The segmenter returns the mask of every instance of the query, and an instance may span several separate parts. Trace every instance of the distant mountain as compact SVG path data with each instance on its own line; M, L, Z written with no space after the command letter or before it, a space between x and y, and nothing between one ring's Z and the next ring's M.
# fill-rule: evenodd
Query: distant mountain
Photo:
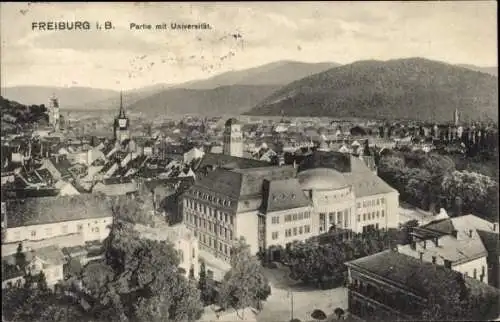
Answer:
M463 119L491 118L496 121L498 113L498 78L487 74L452 65L420 58L411 58L386 61L362 61L338 67L295 81L276 92L245 114L254 115L280 115L282 110L285 115L294 116L315 116L354 117L388 119L407 119L448 121L452 119L453 112L457 107Z
M494 76L498 76L498 67L482 67L473 65L463 64L459 64L461 65L456 65L458 66L470 69L476 71L486 73Z
M119 107L119 91L86 87L56 87L34 86L15 86L1 89L1 95L11 100L17 101L27 105L36 104L43 104L47 105L49 98L54 94L59 100L61 109L64 110L68 109L87 110L114 109ZM158 84L150 86L126 91L123 92L124 104L131 104L140 99L160 91L171 86L166 84Z
M223 86L238 85L285 85L296 80L339 66L339 64L331 62L319 63L308 63L292 61L279 61L257 67L243 70L226 72L204 80L198 80L185 83L176 86L177 88L200 89L212 89Z
M137 101L127 108L128 110L150 114L178 115L185 114L212 115L239 114L249 109L280 88L282 86L264 85L235 85L231 86L224 86L213 89L193 89L175 88L167 89Z

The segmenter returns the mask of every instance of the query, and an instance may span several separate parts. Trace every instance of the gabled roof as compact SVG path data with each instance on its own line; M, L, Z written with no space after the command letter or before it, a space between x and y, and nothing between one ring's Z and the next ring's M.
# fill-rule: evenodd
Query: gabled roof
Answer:
M268 181L270 180L264 180L263 195L263 199L261 211L266 214L272 212L303 207L307 207L311 204L301 189L298 180L294 178L289 179L277 180Z
M8 228L52 223L70 221L94 218L112 217L112 212L107 200L99 196L90 194L80 194L82 195L50 197L31 198L7 201L6 207L7 211L7 222Z
M71 172L69 170L72 166L72 165L68 160L67 158L60 156L58 158L54 157L52 157L49 159L56 169L60 172L62 177L66 177L71 176Z
M38 173L38 174L45 182L50 183L48 182L52 182L55 180L50 171L45 168L41 169L34 170Z
M462 274L447 268L418 260L418 259L402 254L392 250L388 250L345 263L350 267L354 269L360 269L393 282L401 287L406 288L415 294L425 298L430 294L441 290L439 286L445 284L461 286L465 285Z
M194 166L195 170L204 168L208 166L215 167L213 166L220 167L233 163L232 168L237 168L241 169L261 167L269 166L270 164L267 162L263 161L237 157L221 154L205 153L199 162Z

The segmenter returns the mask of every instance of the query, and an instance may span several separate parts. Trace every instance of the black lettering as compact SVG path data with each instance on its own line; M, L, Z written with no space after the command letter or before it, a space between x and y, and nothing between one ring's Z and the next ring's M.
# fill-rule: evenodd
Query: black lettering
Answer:
M38 26L37 22L32 22L32 30L36 29Z
M136 24L134 23L130 23L130 29L134 29L136 26Z
M39 28L37 29L42 30L47 30L45 29L46 27L46 23L44 22L40 22L39 24Z
M106 21L104 25L105 26L105 30L112 29L113 29L112 23L110 21Z
M90 22L86 21L84 21L83 24L83 29L85 30L89 30L90 28Z

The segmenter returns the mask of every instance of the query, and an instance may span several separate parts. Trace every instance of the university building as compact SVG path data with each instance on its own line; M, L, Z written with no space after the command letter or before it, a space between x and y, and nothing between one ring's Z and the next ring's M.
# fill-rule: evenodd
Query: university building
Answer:
M398 192L383 181L360 159L351 155L334 152L315 152L306 157L299 167L289 166L271 166L251 163L245 164L245 159L235 157L238 162L228 162L208 172L182 195L180 207L186 227L192 229L199 242L200 248L200 257L210 257L212 261L229 262L233 242L243 236L254 254L270 250L275 246L288 247L293 241L301 241L328 231L332 227L361 232L371 229L385 229L398 226ZM228 158L224 154L220 158Z

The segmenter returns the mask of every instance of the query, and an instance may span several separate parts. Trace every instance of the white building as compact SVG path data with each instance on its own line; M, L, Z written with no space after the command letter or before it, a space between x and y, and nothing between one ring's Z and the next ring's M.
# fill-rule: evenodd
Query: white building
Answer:
M486 234L495 234L498 242L498 225L485 220L473 215L459 216L461 217L437 219L423 226L414 228L412 235L414 240L408 245L398 246L398 252L438 265L445 266L468 276L486 283L490 283L492 276L488 276L490 269L490 262L498 261L498 258L491 260L490 256L497 256L494 251L489 250L488 240L484 239ZM498 270L492 272L498 275Z
M184 152L183 159L184 163L188 164L197 159L201 159L205 153L202 150L195 147L193 148L185 153Z
M241 129L241 123L237 120L233 118L227 120L225 124L225 129L223 135L223 143L224 141L223 150L223 154L233 156L239 157L243 157L243 135Z
M291 166L273 167L274 166L228 169L218 168L196 182L182 197L182 211L185 224L193 230L200 244L200 251L209 253L225 262L229 261L233 242L243 236L249 245L252 253L268 250L272 246L286 246L297 240L302 240L326 232L332 227L361 232L371 229L397 228L399 221L399 193L374 174L359 158L339 153L324 153L316 152L306 158L298 169Z
M6 202L6 214L4 218L7 229L4 243L17 243L28 240L32 241L73 234L77 233L82 235L84 241L102 241L108 236L113 217L110 205L104 197L84 194L84 195L50 197L30 198L22 200L14 200Z

